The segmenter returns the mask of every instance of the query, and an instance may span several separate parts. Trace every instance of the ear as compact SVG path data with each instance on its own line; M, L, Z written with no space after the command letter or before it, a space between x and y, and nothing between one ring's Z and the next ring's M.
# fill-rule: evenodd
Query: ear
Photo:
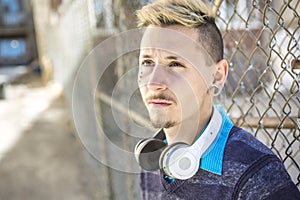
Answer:
M220 90L222 89L227 78L228 72L228 62L224 59L223 59L217 63L216 66L216 71L214 75L213 85L214 84L216 84Z

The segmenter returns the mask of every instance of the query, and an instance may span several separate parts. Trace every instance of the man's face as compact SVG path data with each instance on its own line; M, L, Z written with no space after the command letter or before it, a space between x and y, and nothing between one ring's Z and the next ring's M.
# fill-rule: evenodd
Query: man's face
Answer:
M177 25L167 27L164 31L162 28L148 27L145 32L141 43L141 49L139 59L139 74L138 81L141 94L150 116L151 120L155 128L169 128L177 125L184 120L196 117L196 120L201 120L201 114L212 107L211 98L208 92L208 86L212 80L212 67L207 66L208 56L196 41L198 36L196 29L187 28Z

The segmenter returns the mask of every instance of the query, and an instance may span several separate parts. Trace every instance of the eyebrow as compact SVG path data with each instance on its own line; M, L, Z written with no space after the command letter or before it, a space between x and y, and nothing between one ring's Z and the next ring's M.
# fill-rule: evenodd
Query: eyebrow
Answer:
M178 60L178 57L176 56L168 56L166 57L165 58L165 59L172 60ZM142 54L142 58L152 58L152 56L147 54L143 55Z
M147 55L142 55L142 58L152 58L152 56L145 54Z
M178 57L176 56L169 56L167 57L166 58L166 59L171 60L178 60Z

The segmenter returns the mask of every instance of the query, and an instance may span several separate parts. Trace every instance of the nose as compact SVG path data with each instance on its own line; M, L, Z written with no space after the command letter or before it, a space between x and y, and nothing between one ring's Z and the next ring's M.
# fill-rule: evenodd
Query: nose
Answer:
M167 87L166 82L166 78L167 78L165 70L163 66L157 65L153 68L153 69L151 73L149 74L149 78L146 85L148 89L155 91L160 90L165 90Z

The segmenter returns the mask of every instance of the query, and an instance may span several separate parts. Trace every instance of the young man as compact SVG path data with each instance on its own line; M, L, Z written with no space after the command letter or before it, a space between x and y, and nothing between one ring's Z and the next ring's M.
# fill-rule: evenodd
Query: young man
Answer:
M223 43L221 35L214 21L214 17L204 3L199 0L159 0L144 7L137 12L140 27L146 27L142 40L139 61L139 75L138 80L141 94L154 126L161 129L153 138L143 140L137 144L135 151L139 163L146 171L141 172L141 187L144 199L223 199L300 199L299 191L291 179L280 160L265 146L244 130L234 126L223 110L213 105L212 99L222 88L227 77L228 65L223 58Z

